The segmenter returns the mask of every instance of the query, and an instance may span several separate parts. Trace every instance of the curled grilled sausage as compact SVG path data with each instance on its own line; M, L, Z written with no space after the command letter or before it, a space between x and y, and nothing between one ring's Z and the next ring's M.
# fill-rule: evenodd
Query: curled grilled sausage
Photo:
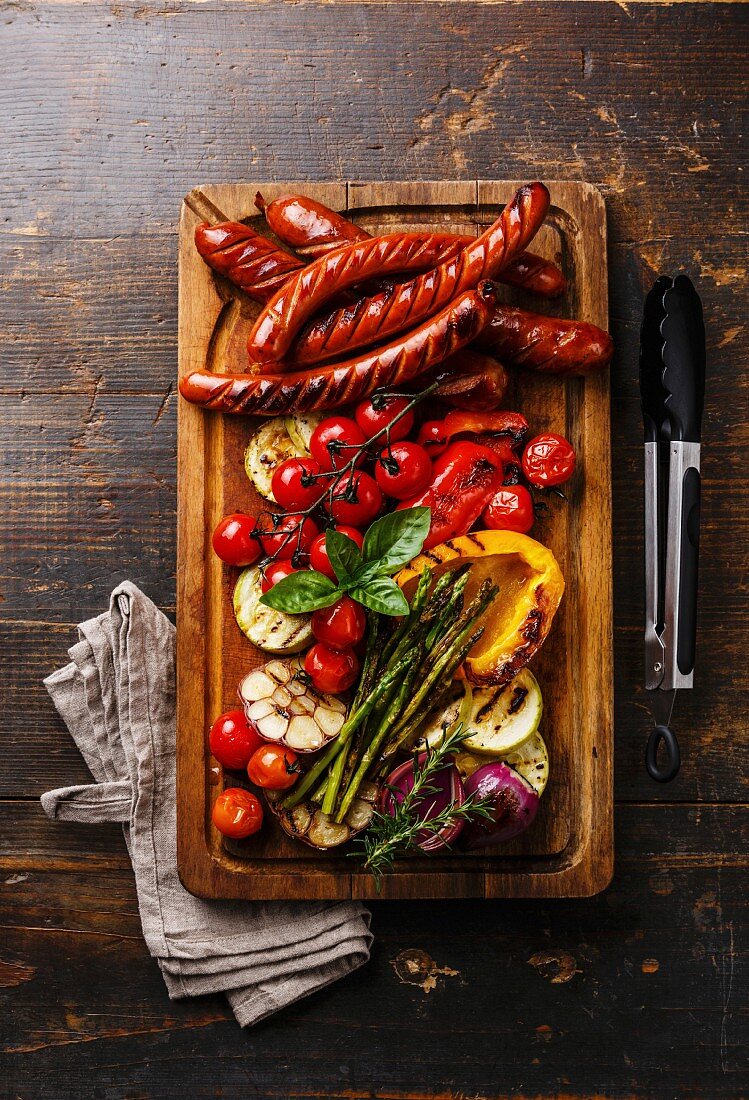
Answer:
M223 222L215 225L204 223L197 226L195 232L195 244L200 255L211 268L231 281L256 300L264 303L272 297L291 274L303 266L303 262L241 222Z
M478 287L457 297L445 309L418 328L377 350L345 361L311 370L286 374L229 375L195 372L180 380L180 392L188 401L223 412L274 415L330 409L363 398L379 388L403 385L427 371L473 340L490 319L495 303L495 290L490 282L481 282Z
M367 299L355 325L328 332L322 352L326 359L353 347L362 347L391 336L436 313L455 296L498 274L510 259L522 251L541 226L549 206L549 193L543 184L537 182L521 187L490 228L455 255L432 270ZM373 277L415 270L424 235L410 233L384 236L344 246L324 256L289 279L260 314L249 336L248 347L250 361L279 364L285 358L300 328L338 292Z
M429 379L439 382L434 396L457 408L472 411L488 412L500 408L508 388L509 382L508 374L500 363L491 357L468 348L464 348L452 355L430 372Z
M453 255L456 249L445 235L401 232L370 239L337 249L290 277L259 314L248 340L249 360L266 365L273 364L276 370L283 370L280 365L302 325L326 303L349 287L375 277L424 269L426 258L449 246Z
M348 350L369 345L406 328L439 309L457 293L477 283L479 278L494 278L539 228L548 208L548 193L539 183L521 189L495 222L480 236L472 240L456 257L408 281L389 287L325 316L302 334L294 351L294 362L301 364L309 364L340 356Z
M613 342L609 334L589 323L553 318L506 306L498 306L489 325L485 328L477 342L479 348L498 358L507 365L544 373L568 375L583 375L607 366L613 357Z
M566 279L561 270L553 263L531 252L525 251L507 266L500 277L502 282L548 299L560 298L566 291L567 285Z
M282 196L267 204L258 191L255 201L257 208L264 214L269 225L278 238L308 259L313 260L349 242L365 240L371 236L358 225L315 200L302 195ZM567 290L565 277L556 265L531 252L525 252L509 262L499 277L500 281L550 299L560 297ZM464 248L475 239L469 235L456 238Z
M255 205L264 215L270 227L277 237L310 261L344 244L367 239L371 236L351 221L309 197L296 195L284 196L267 203L259 191L255 198Z

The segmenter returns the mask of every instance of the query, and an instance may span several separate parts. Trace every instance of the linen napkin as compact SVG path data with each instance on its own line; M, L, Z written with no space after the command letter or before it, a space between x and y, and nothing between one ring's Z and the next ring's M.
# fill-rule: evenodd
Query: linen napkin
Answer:
M70 663L44 680L45 686L92 773L95 783L52 790L42 795L41 803L48 817L87 823L121 822L135 874L142 927L147 947L160 966L171 999L223 991L240 1025L250 1025L356 969L369 959L369 914L359 903L223 902L194 898L180 883L176 863L175 753L176 749L175 690L175 627L135 585L125 581L113 591L107 612L78 626L79 641L69 649Z

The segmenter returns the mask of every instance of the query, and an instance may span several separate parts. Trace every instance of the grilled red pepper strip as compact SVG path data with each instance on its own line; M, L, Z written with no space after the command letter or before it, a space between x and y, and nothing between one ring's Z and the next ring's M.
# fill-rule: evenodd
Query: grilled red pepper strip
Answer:
M428 506L431 510L431 525L422 549L427 550L452 538L466 534L482 513L503 482L503 465L501 457L487 447L465 440L453 442L443 454L437 458L433 466L431 483L423 493L398 505L398 510L418 506Z
M519 464L519 456L514 452L522 443L528 430L528 422L521 414L508 411L501 411L485 413L475 413L459 410L448 412L443 421L445 436L449 439L462 434L471 434L475 442L491 449L505 466Z

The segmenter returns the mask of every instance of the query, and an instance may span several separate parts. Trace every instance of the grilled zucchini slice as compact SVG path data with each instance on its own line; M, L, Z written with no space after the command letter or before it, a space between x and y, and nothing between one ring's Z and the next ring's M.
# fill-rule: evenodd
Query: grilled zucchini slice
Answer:
M460 714L463 695L463 686L457 686L455 697L442 709L430 717L420 739L434 746L442 741L443 727L452 727L460 718L470 733L463 743L463 748L467 751L505 759L505 754L517 749L536 732L540 723L542 711L542 698L540 688L533 674L526 668L504 687L490 687L474 689L470 709L466 715Z
M277 655L298 653L313 642L310 614L290 615L273 609L260 602L262 594L260 569L256 566L243 570L238 579L233 593L233 610L240 629L253 644L263 651Z
M253 434L245 451L244 461L246 473L260 495L271 502L276 503L271 488L272 477L277 467L289 458L298 457L309 457L308 445L313 431L322 418L314 414L303 416L276 417L264 422Z

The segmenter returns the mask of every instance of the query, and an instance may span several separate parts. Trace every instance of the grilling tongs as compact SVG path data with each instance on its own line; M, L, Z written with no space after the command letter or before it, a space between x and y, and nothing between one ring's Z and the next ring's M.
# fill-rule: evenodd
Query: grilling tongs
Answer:
M680 750L670 725L677 688L692 688L695 653L700 497L700 444L705 382L705 336L701 301L690 280L682 274L674 278L663 276L656 281L645 302L640 351L640 386L645 438L645 687L651 692L655 725L648 742L645 762L650 776L659 783L672 780L680 768Z

